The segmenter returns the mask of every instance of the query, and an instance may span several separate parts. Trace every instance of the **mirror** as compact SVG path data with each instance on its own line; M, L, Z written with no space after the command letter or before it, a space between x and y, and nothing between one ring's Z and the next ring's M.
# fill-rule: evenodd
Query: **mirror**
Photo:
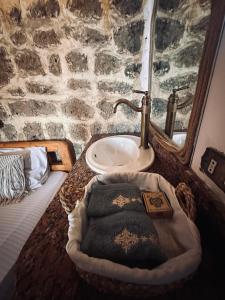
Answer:
M155 14L153 19L152 30L154 38L152 45L152 64L150 72L152 74L150 85L151 86L152 106L150 133L163 147L175 154L181 162L185 164L189 162L199 122L203 108L215 57L222 29L225 10L225 2L217 0L158 0L155 4ZM172 125L173 122L174 126L171 136L170 132L165 133L167 114L167 110L173 112L174 106L169 110L168 103L169 97L172 102L176 102L176 119L168 118ZM177 144L171 139L178 132L186 138L184 141ZM180 88L189 86L188 88L175 93L174 89Z
M211 13L211 0L166 0L158 0L156 4L153 40L152 65L151 89L152 103L152 121L162 129L168 137L174 141L179 146L183 146L184 144L192 107L198 76L199 67L202 56L206 33L208 29L209 21Z

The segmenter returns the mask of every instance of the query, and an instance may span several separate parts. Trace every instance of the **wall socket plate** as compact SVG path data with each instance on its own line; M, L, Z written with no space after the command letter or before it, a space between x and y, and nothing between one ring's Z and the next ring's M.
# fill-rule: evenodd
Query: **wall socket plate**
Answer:
M215 149L208 147L203 155L201 159L201 163L200 170L204 173L221 189L225 192L225 154Z
M208 170L209 173L212 174L213 174L217 165L218 164L216 160L212 159L211 159L209 163Z

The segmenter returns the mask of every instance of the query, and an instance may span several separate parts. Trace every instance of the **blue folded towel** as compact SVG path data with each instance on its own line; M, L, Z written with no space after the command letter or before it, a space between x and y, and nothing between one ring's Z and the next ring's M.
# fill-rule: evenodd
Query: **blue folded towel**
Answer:
M153 268L166 261L166 257L163 253L160 247L157 233L151 219L147 214L133 211L124 211L99 218L91 218L87 232L81 244L81 251L92 257L107 259L122 264L132 267L147 268Z
M140 191L138 187L132 184L126 183L120 183L118 184L109 184L105 185L101 184L97 184L93 187L88 199L87 213L88 217L101 217L118 212L126 210L133 210L139 212L145 212L145 208L143 204Z

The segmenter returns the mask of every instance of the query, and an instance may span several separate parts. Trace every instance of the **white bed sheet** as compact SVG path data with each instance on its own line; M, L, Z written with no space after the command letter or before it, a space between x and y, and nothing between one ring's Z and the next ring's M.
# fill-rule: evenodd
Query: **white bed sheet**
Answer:
M0 283L12 267L16 261L22 248L36 225L61 186L67 177L67 173L59 171L55 172L51 172L47 182L41 187L27 195L20 203L4 206L6 207L0 207Z

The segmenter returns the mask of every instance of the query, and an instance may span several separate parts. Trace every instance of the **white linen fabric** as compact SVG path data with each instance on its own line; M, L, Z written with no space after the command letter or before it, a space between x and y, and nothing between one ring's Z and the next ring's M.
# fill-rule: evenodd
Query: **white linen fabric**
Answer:
M68 215L69 225L69 230L68 232L69 240L66 247L68 253L73 262L80 268L89 272L98 274L107 277L117 279L124 282L155 285L168 284L186 277L195 271L200 263L201 259L201 249L200 238L198 230L194 223L187 217L180 206L176 197L174 187L158 174L140 172L138 173L115 173L104 175L97 175L89 182L85 189L85 193L83 201L77 202L75 209ZM143 191L164 191L169 199L174 211L173 219L153 219L154 225L158 233L161 246L162 249L169 259L164 263L157 267L151 270L135 268L130 268L105 259L100 259L88 256L80 251L80 244L87 230L87 221L86 208L88 195L91 191L92 185L97 182L101 182L105 184L128 182L137 185Z
M24 161L22 156L18 155L13 155L1 154L0 157L0 206L3 206L9 204L15 203L20 201L24 194L25 190L25 184L24 165Z
M47 182L42 186L25 197L20 203L8 205L4 207L0 207L0 283L16 261L23 246L46 209L65 180L68 174L64 172L58 171L56 172L51 172Z
M23 155L25 168L26 186L27 190L33 190L39 187L44 183L45 183L48 178L50 170L49 167L47 156L46 148L44 147L29 147L25 148L2 148L0 149L0 153L5 153L18 154Z

